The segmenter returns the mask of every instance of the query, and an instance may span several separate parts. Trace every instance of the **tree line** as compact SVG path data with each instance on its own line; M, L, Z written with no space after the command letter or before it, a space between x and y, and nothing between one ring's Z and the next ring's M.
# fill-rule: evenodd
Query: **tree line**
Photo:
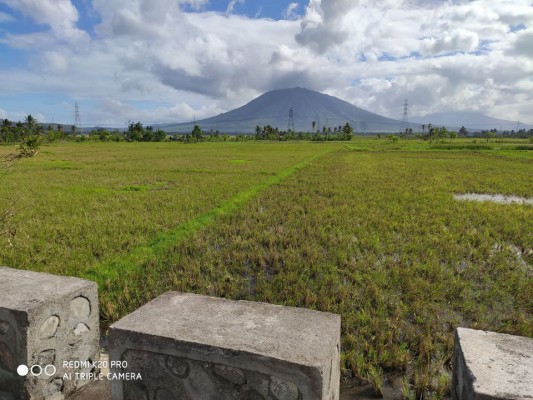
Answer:
M261 140L282 141L295 140L320 141L347 141L351 140L354 134L354 130L348 122L344 126L340 125L335 127L323 127L321 132L317 131L313 132L296 132L292 130L284 131L270 125L262 126L257 125L255 129L254 140ZM313 129L315 125L313 120Z
M39 122L31 115L29 115L22 121L15 122L8 119L2 119L0 125L0 142L24 142L33 137L46 138L51 141L65 137L67 133L63 125L58 124L54 126L53 124L47 125L37 123ZM70 129L75 130L75 127Z
M37 146L42 142L52 142L56 140L119 142L150 142L173 141L192 143L208 141L240 141L257 140L280 141L350 141L355 133L351 125L347 122L344 126L324 127L315 130L316 123L313 124L313 132L296 132L292 130L285 131L270 125L256 126L254 134L247 134L231 135L215 130L203 131L199 125L195 125L190 133L178 134L169 134L161 129L155 129L151 126L145 126L140 122L129 122L126 130L112 130L99 128L83 133L74 125L49 124L39 123L32 115L28 115L23 121L14 122L7 119L0 120L0 143L14 142L24 144L28 147ZM448 130L444 127L436 127L431 124L423 124L419 133L415 134L412 128L408 128L403 132L386 136L391 140L413 138L432 141L440 141L462 137L484 138L489 140L498 136L513 138L533 138L533 129L526 129L499 132L495 129L469 133L464 126L457 132Z
M412 128L408 128L396 135L388 135L387 138L399 138L403 139L408 138L414 138L432 141L435 140L454 139L458 137L464 138L468 137L479 138L483 138L489 140L500 136L506 138L533 138L533 129L509 130L499 131L496 129L485 130L469 132L463 125L458 132L448 130L444 127L435 127L431 123L426 124L420 125L421 131L417 134L414 133Z
M127 129L123 131L100 128L95 129L87 133L82 133L75 125L49 124L43 124L38 122L32 115L29 115L22 121L15 122L8 119L1 120L0 127L0 143L7 143L12 142L19 143L23 143L29 140L44 142L52 142L56 140L62 140L83 141L87 140L141 142L158 142L166 140L167 136L166 132L160 129L155 129L150 126L145 127L141 122L129 122Z
M75 125L66 126L59 124L41 124L30 114L22 121L14 122L7 119L2 120L0 126L0 143L14 142L19 143L30 140L42 142L52 142L56 140L62 140L83 141L90 140L108 142L148 142L175 141L187 143L209 141L224 141L269 140L274 141L305 140L310 141L351 140L354 134L353 128L348 122L343 126L322 128L322 132L307 132L283 131L278 128L269 125L263 126L256 126L255 134L228 135L217 130L203 131L199 125L195 125L191 133L179 134L169 134L161 129L155 129L151 126L145 126L140 122L129 122L126 130L111 130L103 128L98 128L86 133L81 133Z

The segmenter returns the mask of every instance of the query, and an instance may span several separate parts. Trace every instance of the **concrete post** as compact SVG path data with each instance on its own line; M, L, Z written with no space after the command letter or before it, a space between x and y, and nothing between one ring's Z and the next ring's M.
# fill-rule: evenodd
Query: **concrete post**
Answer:
M97 285L93 282L72 278L0 267L0 400L60 400L89 382L81 374L91 372L91 367L65 367L63 361L93 362L99 360L99 318Z
M472 399L481 400L488 400L533 399L533 339L529 338L463 328L457 328L455 336L454 362L452 396L456 400L468 400Z
M150 399L162 400L201 399L257 399L292 400L312 399L337 400L339 396L340 368L339 361L340 339L340 316L311 310L244 301L237 301L169 291L111 326L109 333L110 360L121 364L110 367L118 379L110 380L113 400Z

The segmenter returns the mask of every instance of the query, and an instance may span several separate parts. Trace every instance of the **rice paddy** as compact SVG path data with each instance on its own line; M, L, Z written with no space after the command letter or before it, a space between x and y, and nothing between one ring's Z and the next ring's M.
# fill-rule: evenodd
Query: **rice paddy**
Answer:
M458 201L453 196L464 192L533 198L533 157L530 145L524 142L476 143L466 140L443 144L415 141L392 141L359 138L347 144L337 143L63 143L42 147L37 157L22 160L0 180L0 209L15 204L14 235L1 239L0 263L7 266L86 278L99 282L101 317L104 327L168 289L232 298L267 302L339 313L342 317L342 368L344 379L351 377L371 384L380 393L386 375L395 373L404 398L444 398L450 391L450 365L454 327L465 326L533 337L533 208L530 204ZM2 145L0 156L13 149Z

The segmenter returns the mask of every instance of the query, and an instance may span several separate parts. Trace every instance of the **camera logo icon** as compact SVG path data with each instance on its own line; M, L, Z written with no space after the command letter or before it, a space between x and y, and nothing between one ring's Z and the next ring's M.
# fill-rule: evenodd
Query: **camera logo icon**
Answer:
M45 375L50 377L55 375L57 370L54 365L48 365L44 366L44 368L40 365L36 364L29 367L25 365L19 365L17 368L17 372L19 376L26 376L29 374L36 377L42 374L46 374Z

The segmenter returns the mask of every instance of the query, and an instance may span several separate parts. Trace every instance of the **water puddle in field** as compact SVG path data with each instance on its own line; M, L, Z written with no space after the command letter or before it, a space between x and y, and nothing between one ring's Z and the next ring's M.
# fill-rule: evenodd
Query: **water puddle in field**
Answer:
M485 202L487 201L490 202L502 204L514 204L512 203L522 204L533 205L533 198L528 198L516 196L496 194L497 195L470 193L464 194L458 194L454 195L454 199L459 200L463 200Z

